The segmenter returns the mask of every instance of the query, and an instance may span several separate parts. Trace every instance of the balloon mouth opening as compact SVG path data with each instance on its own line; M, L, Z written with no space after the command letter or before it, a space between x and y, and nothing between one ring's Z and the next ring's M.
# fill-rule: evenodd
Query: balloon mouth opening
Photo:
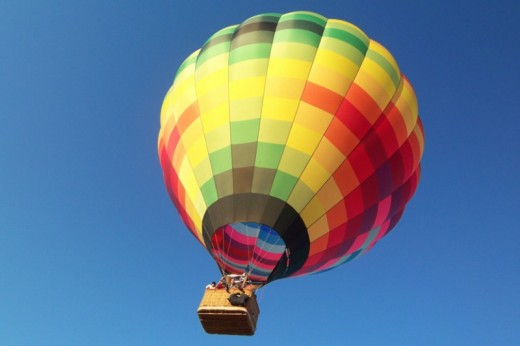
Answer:
M223 225L216 230L211 238L212 250L212 255L223 273L230 274L238 274L247 273L249 280L266 283L269 277L276 267L286 250L286 245L279 233L272 228L266 225L253 222L240 222Z

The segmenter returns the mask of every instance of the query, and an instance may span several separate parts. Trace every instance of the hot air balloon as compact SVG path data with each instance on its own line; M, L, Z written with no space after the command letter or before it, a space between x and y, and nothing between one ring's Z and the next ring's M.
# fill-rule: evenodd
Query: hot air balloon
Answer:
M262 14L216 32L181 64L162 105L158 150L167 190L180 216L190 232L205 247L224 275L243 274L251 288L246 298L254 299L254 290L275 280L325 271L365 254L396 225L418 185L424 138L416 97L409 82L400 71L392 55L380 44L370 39L359 28L345 21L327 18L315 13L301 11L284 14ZM247 332L218 328L219 319L203 322L206 332L253 334L259 310L246 306L250 315L253 309L253 325ZM213 290L227 298L231 294L223 290Z

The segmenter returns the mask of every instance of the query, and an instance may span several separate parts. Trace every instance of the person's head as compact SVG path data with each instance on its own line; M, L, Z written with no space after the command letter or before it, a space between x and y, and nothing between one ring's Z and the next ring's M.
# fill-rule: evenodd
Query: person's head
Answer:
M216 282L212 282L211 285L214 286L216 285Z

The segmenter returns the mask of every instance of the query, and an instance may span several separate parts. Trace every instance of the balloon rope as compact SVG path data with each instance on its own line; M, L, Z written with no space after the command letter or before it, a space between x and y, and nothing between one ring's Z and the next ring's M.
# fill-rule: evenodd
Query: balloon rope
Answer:
M276 241L273 243L269 243L267 250L265 250L263 244L260 248L260 250L259 254L263 254L262 255L258 257L258 262L261 262L264 257L268 254L275 245L278 245L278 240L274 240ZM271 235L276 233L274 230L270 229L269 230L265 243L264 241L264 245L269 239ZM257 243L258 245L258 240ZM261 253L263 252L264 254Z
M210 240L211 245L213 249L214 250L210 253L216 262L220 270L222 275L224 274L224 262L222 258L222 250L217 241L213 241L212 237L211 239L209 233L205 227L203 225L203 229ZM215 232L214 235L215 237Z
M249 227L246 227L246 239L247 245L246 243L247 251L247 255L248 263L246 267L244 272L248 275L250 274L251 262L250 244L249 241Z
M229 252L231 248L232 238L233 240L233 235L235 231L235 228L231 226L230 227L232 230L231 234L229 236L229 240L228 244L227 249L225 252L225 255L228 259L229 257ZM224 241L225 242L224 236L223 238L223 243L225 247Z

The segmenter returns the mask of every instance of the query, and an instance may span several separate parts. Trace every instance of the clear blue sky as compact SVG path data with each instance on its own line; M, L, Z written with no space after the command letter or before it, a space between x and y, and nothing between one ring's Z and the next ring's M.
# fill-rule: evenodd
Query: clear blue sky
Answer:
M520 228L517 221L520 214L519 63L520 1L328 1L48 1L0 1L0 345L168 345L246 342L250 345L519 345L520 341ZM426 136L422 180L399 225L366 256L325 274L275 282L259 292L261 313L255 337L206 336L195 313L205 285L219 276L216 265L182 225L166 193L156 152L161 102L181 61L216 30L263 12L285 12L302 9L353 22L391 51L416 89Z

